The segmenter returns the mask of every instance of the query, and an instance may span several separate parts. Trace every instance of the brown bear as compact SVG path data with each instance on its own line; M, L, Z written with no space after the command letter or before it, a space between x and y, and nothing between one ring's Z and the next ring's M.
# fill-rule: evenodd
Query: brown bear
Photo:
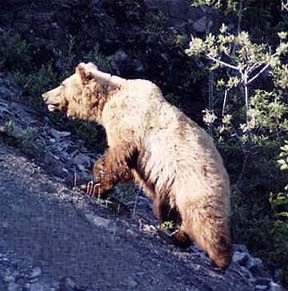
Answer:
M140 79L128 80L99 71L93 63L80 63L76 68L75 74L63 81L60 86L44 94L43 97L50 111L59 110L66 112L68 117L99 122L105 129L107 134L108 148L103 156L95 162L93 173L98 183L89 185L88 190L90 194L101 194L105 191L110 190L116 183L133 179L143 190L147 196L153 199L153 211L156 217L161 221L173 220L181 229L174 237L180 244L185 245L188 239L194 242L207 252L214 263L221 268L227 268L231 262L232 248L229 227L230 197L230 183L222 159L211 138L206 132L184 114L165 100L159 88L152 82Z

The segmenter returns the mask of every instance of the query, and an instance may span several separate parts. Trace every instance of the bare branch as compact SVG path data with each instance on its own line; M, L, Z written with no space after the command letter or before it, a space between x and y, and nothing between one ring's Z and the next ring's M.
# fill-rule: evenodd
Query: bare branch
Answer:
M235 70L239 71L239 69L237 67L230 64L217 59L209 55L207 55L207 58L213 61L226 67L228 67Z
M248 87L245 83L244 85L244 92L245 96L246 112L246 122L248 121L248 117L249 105L249 98L248 91Z
M260 76L270 65L270 63L267 63L259 72L250 79L247 81L247 83L248 85Z
M228 93L229 89L226 89L224 93L224 97L222 109L222 116L224 116L226 104L227 102Z
M238 21L237 30L237 34L239 34L241 30L241 25L243 10L243 0L240 0L239 7Z
M247 73L248 75L254 71L255 70L262 66L264 63L263 61L255 63L247 70Z
M288 1L286 0L286 3L284 3L284 0L282 0L281 3L281 10L287 10L288 12Z
M209 95L208 104L209 110L211 110L212 112L214 105L214 73L215 72L211 71L209 73L209 85L208 83L209 89L209 93L208 91Z

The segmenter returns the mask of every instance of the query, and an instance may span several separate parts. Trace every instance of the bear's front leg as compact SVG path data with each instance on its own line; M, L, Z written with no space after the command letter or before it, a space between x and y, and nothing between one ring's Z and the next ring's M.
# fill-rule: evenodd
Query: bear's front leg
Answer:
M90 181L87 185L86 191L88 195L100 197L103 193L107 191L112 189L118 182L124 182L128 181L132 179L132 175L130 169L128 165L129 157L122 152L121 156L121 151L114 149L108 149L103 157L99 158L95 163L93 169L93 173L96 182Z

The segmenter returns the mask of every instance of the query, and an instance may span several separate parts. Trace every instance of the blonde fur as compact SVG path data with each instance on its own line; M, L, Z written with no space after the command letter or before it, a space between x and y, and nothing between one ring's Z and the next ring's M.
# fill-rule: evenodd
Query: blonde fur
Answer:
M103 157L97 161L94 167L94 174L103 184L102 191L107 190L121 180L128 180L132 177L148 196L154 200L154 213L162 221L172 218L181 224L181 228L190 238L207 252L216 265L224 269L230 264L232 248L229 229L230 195L229 179L221 158L210 136L201 128L175 107L169 104L164 98L159 88L151 82L146 80L127 80L98 71L96 65L80 63L77 68L75 74L63 82L64 86L59 87L44 94L43 96L50 109L66 110L69 117L95 121L103 125L107 133L108 149Z

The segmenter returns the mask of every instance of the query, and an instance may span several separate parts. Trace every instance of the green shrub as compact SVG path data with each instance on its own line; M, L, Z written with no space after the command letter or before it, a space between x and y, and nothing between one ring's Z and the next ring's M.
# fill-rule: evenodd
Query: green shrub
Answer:
M29 127L23 129L19 127L15 127L15 125L13 121L9 121L6 125L8 137L8 142L19 148L21 151L31 157L40 159L41 157L42 159L46 148L45 143L40 136L40 135L37 129Z
M283 56L288 52L288 45L285 38L286 33L279 33L279 44L273 49L266 44L260 44L254 43L245 31L234 35L223 24L218 35L208 34L204 40L192 37L189 49L185 52L190 56L202 60L207 67L208 75L213 75L212 82L208 85L215 88L209 95L209 108L205 110L204 121L208 126L209 131L214 137L224 157L232 183L232 210L233 232L236 241L245 243L259 256L278 267L284 268L285 280L287 280L288 270L285 266L285 259L288 255L287 243L288 239L287 206L287 195L282 193L287 177L279 169L277 161L281 146L288 137L288 125L287 86L285 82L287 75L287 65ZM282 148L280 164L282 169L286 167L288 146ZM269 84L269 90L265 89L265 85L258 88L260 83ZM282 207L275 207L278 203ZM277 193L271 197L271 193Z
M31 61L30 48L28 43L17 33L13 33L10 31L3 31L3 33L0 37L0 66L10 70L13 70L21 68L24 66L28 66Z
M110 70L110 65L111 61L109 57L105 56L100 50L100 48L99 44L96 44L93 50L90 51L83 57L86 62L92 62L96 64L97 64L98 68L104 70L102 69Z
M26 70L28 71L22 70L15 70L10 73L11 78L23 89L23 102L33 108L40 112L44 109L41 95L55 82L55 74L52 69L51 64L46 67L42 66L40 69L36 68L32 71Z

